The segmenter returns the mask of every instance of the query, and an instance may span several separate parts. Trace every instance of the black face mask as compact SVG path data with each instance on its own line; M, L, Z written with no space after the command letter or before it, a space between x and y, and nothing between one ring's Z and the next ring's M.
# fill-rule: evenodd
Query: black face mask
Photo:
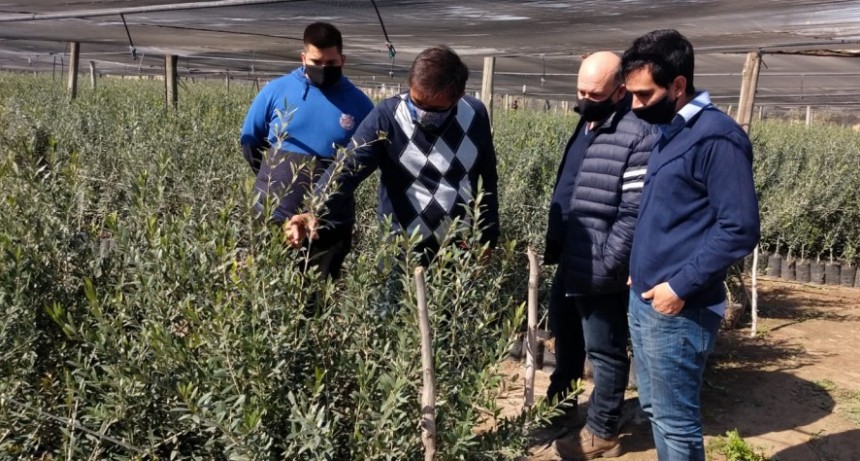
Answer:
M588 122L597 122L605 119L614 112L617 106L617 102L613 102L610 96L601 101L595 101L590 99L582 98L578 99L574 111L581 115L582 118Z
M339 81L342 75L342 66L327 66L305 65L305 71L309 80L316 86L323 89L332 87L334 85Z
M676 101L668 98L668 91L661 99L648 106L632 109L635 115L640 119L648 123L660 125L671 123L675 115L675 107Z

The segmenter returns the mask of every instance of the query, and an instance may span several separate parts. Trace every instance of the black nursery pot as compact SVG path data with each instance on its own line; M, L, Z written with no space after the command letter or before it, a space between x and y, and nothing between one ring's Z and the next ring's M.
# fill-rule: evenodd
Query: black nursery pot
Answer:
M828 285L841 285L840 270L840 264L833 262L828 262L825 266L825 283Z
M811 265L809 260L803 259L796 262L795 273L797 282L808 283L811 281Z
M782 260L781 274L781 278L792 281L795 280L795 272L796 264L794 260L786 258Z
M825 284L825 264L820 261L815 261L810 263L810 274L811 282L817 284Z
M768 258L767 263L767 267L765 275L771 277L780 277L782 267L782 263L783 259L781 255L777 254L773 254Z
M844 263L841 267L841 285L847 287L853 287L855 283L855 280L857 272L857 266L848 263Z

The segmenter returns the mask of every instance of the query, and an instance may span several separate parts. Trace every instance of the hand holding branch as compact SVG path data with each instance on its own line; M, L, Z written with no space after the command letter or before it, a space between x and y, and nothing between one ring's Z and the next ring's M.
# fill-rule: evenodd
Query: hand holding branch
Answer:
M318 230L318 220L310 213L296 214L288 221L284 223L283 228L284 237L285 241L295 248L299 247L305 239L309 238L313 241L319 237Z

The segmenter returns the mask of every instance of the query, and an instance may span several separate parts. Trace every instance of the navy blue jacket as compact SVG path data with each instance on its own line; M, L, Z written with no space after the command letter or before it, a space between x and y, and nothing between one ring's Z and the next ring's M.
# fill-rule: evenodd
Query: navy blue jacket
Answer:
M638 119L630 110L630 98L626 97L612 116L596 127L584 152L570 149L585 122L581 119L565 151L556 182L556 192L564 182L573 182L570 197L554 197L548 223L546 260L553 262L553 251L560 255L566 294L579 295L617 292L627 288L628 264L643 182L650 153L659 135L659 129ZM576 162L580 168L564 168L568 162Z
M655 147L651 156L633 246L630 266L634 292L639 296L660 283L667 282L674 292L685 301L685 308L712 306L725 301L724 281L728 267L751 252L760 236L758 206L752 171L752 146L746 133L728 116L709 103L687 121L678 115Z

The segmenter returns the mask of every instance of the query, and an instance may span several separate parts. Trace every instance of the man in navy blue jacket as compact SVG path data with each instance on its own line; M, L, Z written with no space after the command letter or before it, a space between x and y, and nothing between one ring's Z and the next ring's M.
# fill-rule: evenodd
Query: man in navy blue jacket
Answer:
M726 302L724 280L729 266L752 251L759 239L759 212L752 172L752 147L747 135L733 120L713 105L707 92L697 92L693 84L694 54L692 45L676 30L657 30L637 38L623 56L623 70L628 91L633 94L633 110L642 120L661 125L663 133L650 157L630 261L631 285L629 317L640 402L651 421L659 460L704 460L700 407L700 394L706 360L714 345Z
M581 118L563 154L551 202L547 236L546 264L559 263L551 290L549 310L549 325L554 336L557 362L548 391L548 398L562 397L570 391L572 381L582 378L585 354L593 365L594 388L590 396L586 424L582 431L556 441L555 450L564 458L573 460L620 455L619 431L621 411L629 372L627 310L629 296L627 284L629 255L648 158L659 133L657 128L638 119L630 110L631 102L621 79L621 58L612 52L596 52L582 61L577 80L577 111Z
M261 195L257 206L258 212L263 212L267 201L272 203L271 215L264 217L277 224L283 224L299 211L311 183L323 172L336 156L338 146L346 146L360 123L373 108L373 104L367 96L342 75L342 67L345 61L341 32L331 24L319 22L306 26L303 38L302 66L266 85L255 98L247 114L242 130L241 141L244 155L257 177L254 190ZM352 233L352 222L346 219L342 225L323 231L319 239L309 246L310 262L325 276L337 277L342 263L350 248ZM354 205L349 201L343 205L343 212L348 215L354 213Z

